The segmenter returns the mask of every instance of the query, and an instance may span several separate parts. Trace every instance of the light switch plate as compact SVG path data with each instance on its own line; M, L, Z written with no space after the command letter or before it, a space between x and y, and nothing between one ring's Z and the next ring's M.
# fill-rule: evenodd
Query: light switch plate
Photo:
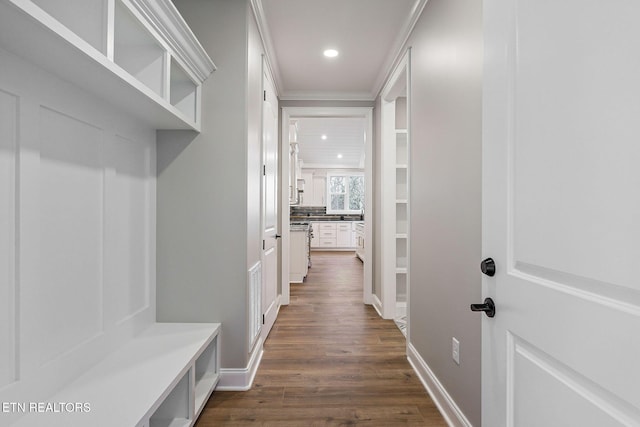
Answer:
M454 337L452 337L452 357L456 364L460 365L460 344L458 340Z

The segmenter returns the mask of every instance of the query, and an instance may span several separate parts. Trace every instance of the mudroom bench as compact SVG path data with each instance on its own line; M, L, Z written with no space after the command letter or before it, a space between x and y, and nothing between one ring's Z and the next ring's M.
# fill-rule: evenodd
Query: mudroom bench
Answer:
M193 425L218 382L220 354L218 344L220 324L190 323L154 323L117 350L92 367L45 402L27 403L23 409L26 414L14 425L19 426L110 427L180 427Z

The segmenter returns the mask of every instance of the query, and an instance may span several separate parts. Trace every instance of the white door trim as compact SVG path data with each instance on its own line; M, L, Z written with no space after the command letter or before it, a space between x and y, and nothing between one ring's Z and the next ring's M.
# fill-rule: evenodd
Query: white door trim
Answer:
M281 190L283 195L288 193L288 183L284 178L288 175L289 162L288 155L283 155L289 151L288 130L289 119L299 117L360 117L366 119L365 160L365 241L370 243L365 246L364 276L363 285L363 303L372 304L373 275L372 262L373 254L371 242L373 241L373 222L371 218L373 210L373 159L373 107L282 107L281 158ZM289 304L289 284L288 280L289 262L289 237L288 233L289 213L288 199L283 201L281 216L282 220L282 258L281 262L282 274L282 304Z

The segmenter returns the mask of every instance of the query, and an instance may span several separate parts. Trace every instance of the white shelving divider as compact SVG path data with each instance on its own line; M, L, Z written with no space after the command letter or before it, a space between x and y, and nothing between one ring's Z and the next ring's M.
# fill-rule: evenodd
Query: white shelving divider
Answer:
M171 58L170 79L170 103L188 118L194 121L199 121L197 118L197 96L198 86L177 62L174 58Z
M0 4L0 48L10 51L112 104L123 111L148 123L157 129L186 129L200 131L200 92L202 84L216 67L170 0L2 0ZM172 81L174 101L170 100ZM193 87L186 90L189 79ZM178 74L172 78L172 71Z
M192 415L190 409L190 378L189 373L186 373L179 382L175 385L170 393L164 400L158 408L150 418L149 423L149 427L186 427L190 425Z
M218 349L218 340L213 340L196 361L194 369L195 393L195 414L196 418L201 412L219 380L220 376L220 353Z

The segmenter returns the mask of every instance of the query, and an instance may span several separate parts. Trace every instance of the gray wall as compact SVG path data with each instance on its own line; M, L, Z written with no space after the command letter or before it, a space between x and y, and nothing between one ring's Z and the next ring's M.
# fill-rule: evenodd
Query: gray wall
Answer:
M481 276L479 270L481 251L481 109L482 87L482 2L475 0L429 0L407 44L412 47L410 118L411 134L410 301L410 337L414 346L472 424L481 425L480 357L481 353L481 315L469 312L469 303L481 302ZM460 366L455 364L451 356L452 336L460 340Z
M203 85L202 100L202 131L199 135L189 132L158 132L157 305L158 321L209 322L222 322L222 368L244 368L248 362L247 345L247 304L246 293L249 229L255 232L255 225L248 225L248 191L256 192L248 182L248 109L247 102L248 2L235 0L175 0L176 5L218 68ZM251 150L255 150L255 130L252 134ZM251 252L255 258L256 249L252 247Z

